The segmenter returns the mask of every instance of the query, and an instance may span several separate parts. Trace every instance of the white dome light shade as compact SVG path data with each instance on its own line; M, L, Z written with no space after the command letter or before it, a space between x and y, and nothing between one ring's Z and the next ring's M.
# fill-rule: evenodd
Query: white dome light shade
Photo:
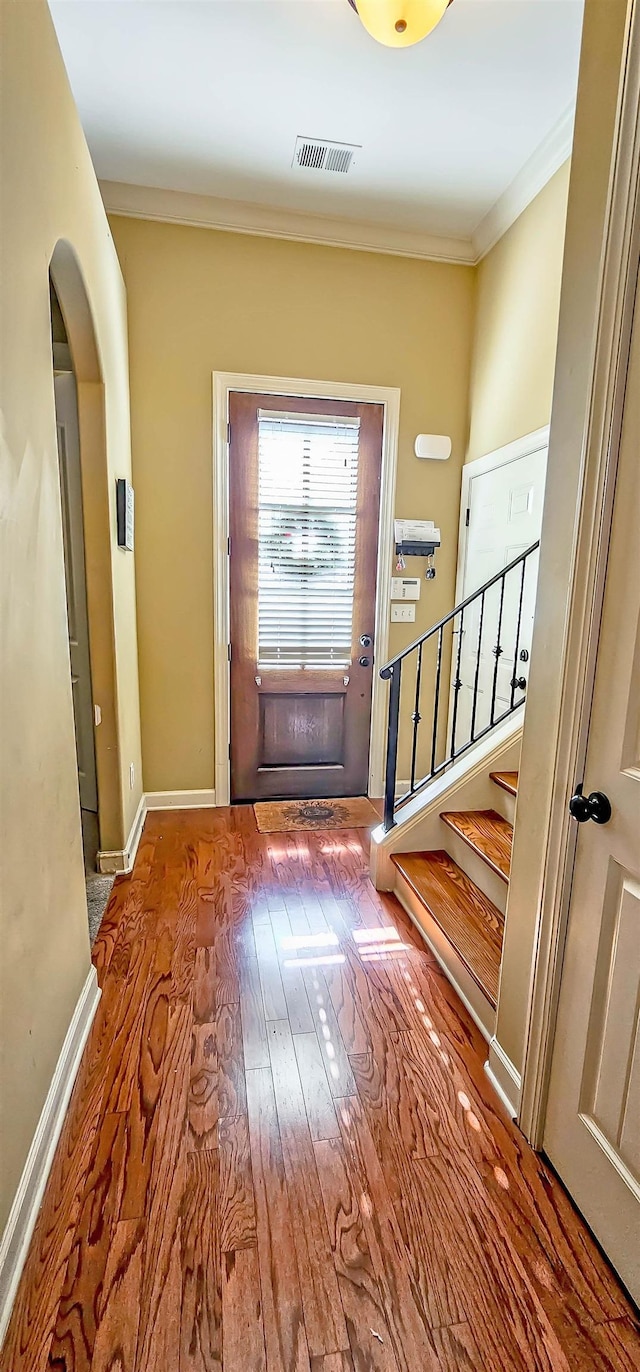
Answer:
M443 435L419 434L415 440L414 450L417 458L429 460L448 460L452 450L452 442L450 437Z
M421 41L437 26L451 0L356 0L357 11L363 25L372 37L384 45L394 47L410 46Z

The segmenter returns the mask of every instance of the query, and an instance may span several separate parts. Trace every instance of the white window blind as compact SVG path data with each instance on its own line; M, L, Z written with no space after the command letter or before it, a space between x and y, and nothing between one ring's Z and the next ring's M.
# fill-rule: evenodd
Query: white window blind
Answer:
M348 667L351 660L359 438L360 420L258 411L259 457L258 664L263 667Z

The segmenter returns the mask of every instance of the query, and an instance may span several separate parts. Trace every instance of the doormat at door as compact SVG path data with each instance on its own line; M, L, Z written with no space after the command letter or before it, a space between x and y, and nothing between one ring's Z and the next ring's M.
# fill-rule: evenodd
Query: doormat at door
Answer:
M260 802L253 805L258 829L261 833L269 833L302 830L316 830L351 828L371 828L380 822L380 816L366 797L332 799Z

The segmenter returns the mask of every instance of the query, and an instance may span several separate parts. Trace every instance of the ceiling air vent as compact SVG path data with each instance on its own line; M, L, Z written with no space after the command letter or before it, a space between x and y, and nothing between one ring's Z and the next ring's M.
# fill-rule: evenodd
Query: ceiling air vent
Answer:
M356 152L360 150L360 146L298 136L296 142L292 166L315 171L322 171L346 174L351 166Z

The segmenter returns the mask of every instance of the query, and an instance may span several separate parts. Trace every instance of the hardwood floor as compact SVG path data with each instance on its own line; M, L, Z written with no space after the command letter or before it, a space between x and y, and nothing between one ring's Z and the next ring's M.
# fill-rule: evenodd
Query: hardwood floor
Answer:
M118 880L94 952L103 993L60 1142L0 1361L2 1372L429 1372L631 1372L640 1365L640 1331L629 1303L556 1178L503 1113L484 1075L485 1043L395 899L375 892L368 880L364 830L258 836L250 807L149 815L132 877Z

